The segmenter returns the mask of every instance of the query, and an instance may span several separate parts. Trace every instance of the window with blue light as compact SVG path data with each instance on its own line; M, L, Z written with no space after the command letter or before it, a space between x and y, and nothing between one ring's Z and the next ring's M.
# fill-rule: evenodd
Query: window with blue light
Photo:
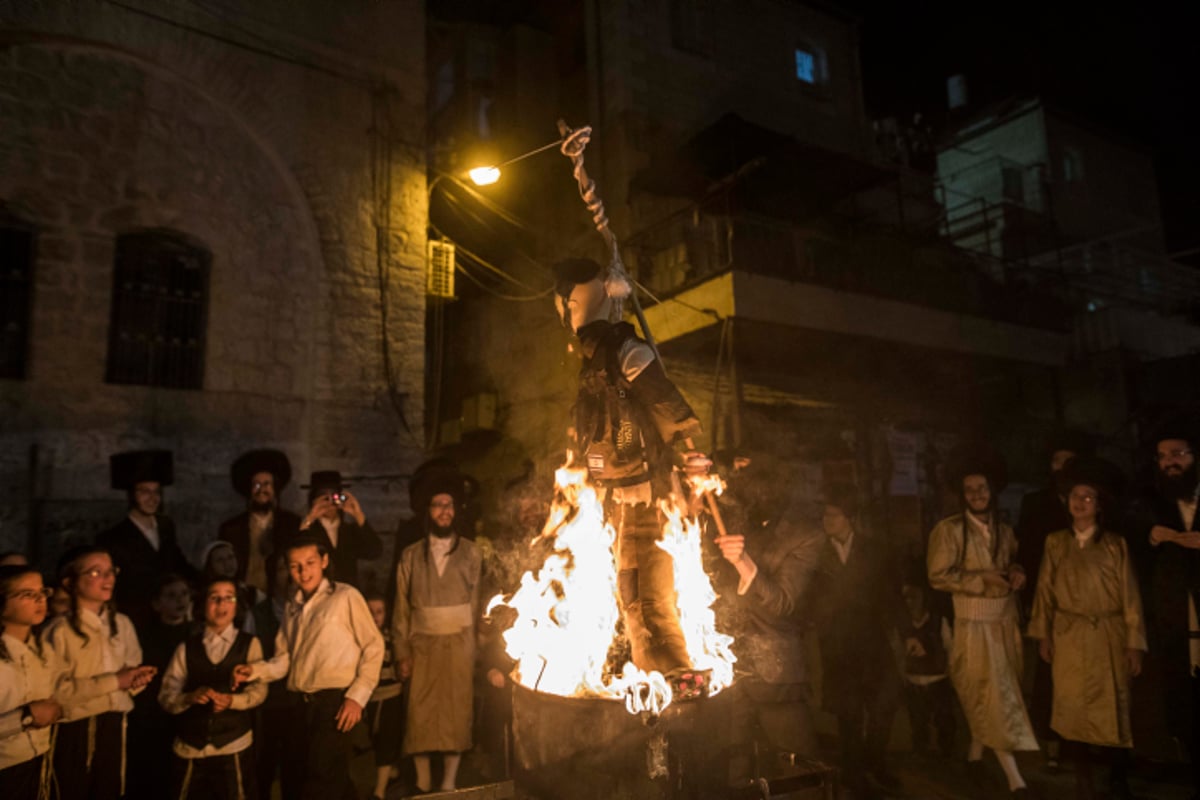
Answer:
M818 67L816 54L810 50L802 48L795 48L795 71L797 79L808 84L816 84L818 79Z

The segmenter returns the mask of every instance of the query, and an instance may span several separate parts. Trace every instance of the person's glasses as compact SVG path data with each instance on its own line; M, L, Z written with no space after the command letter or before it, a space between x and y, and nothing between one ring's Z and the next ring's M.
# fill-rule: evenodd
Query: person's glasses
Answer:
M1156 460L1160 463L1171 459L1181 459L1193 455L1193 450L1184 448L1164 451L1158 451Z
M258 491L264 488L273 488L273 481L263 481L261 482L254 482L252 485L253 491Z
M212 595L207 598L209 602L219 605L226 604L236 604L238 599L234 596L222 595Z
M106 570L98 568L93 568L80 573L81 577L86 577L94 579L103 578L115 577L119 575L120 571L120 567L113 567Z
M447 502L431 502L431 508L436 509L450 509L454 508L455 504L452 500Z
M21 590L9 594L7 597L25 601L39 601L37 600L47 601L53 594L53 588L45 588L38 590Z
M1073 495L1072 499L1076 501L1091 505L1097 503L1097 497L1094 495Z

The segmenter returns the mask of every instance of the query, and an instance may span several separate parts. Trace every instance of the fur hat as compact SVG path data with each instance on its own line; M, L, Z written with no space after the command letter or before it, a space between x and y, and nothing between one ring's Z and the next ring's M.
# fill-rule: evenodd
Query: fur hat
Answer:
M1153 452L1157 447L1158 443L1167 440L1180 440L1188 442L1193 449L1200 447L1200 431L1194 416L1180 412L1173 412L1162 417L1156 424L1149 428L1149 434L1146 438L1149 447Z
M961 494L963 490L963 482L968 475L984 475L987 479L992 496L998 496L1008 484L1006 461L986 442L966 442L957 447L948 455L946 477L949 489L956 494Z
M124 452L110 456L110 475L112 488L127 491L133 490L137 483L153 481L163 486L171 485L173 481L173 452L165 450L143 450Z
M1092 487L1100 494L1111 498L1117 496L1124 487L1125 479L1121 469L1113 463L1098 457L1079 456L1069 460L1063 469L1059 485L1064 491L1068 492L1077 485L1084 485Z
M292 470L289 459L283 452L273 449L257 449L242 454L232 464L230 474L233 487L237 493L245 497L249 496L253 476L262 472L270 473L274 477L276 493L281 492L291 480Z
M421 464L415 471L409 482L410 508L419 518L428 512L431 499L438 494L450 494L454 499L457 506L462 504L466 494L466 482L454 462L444 458L436 458Z
M1082 431L1073 429L1062 429L1055 432L1047 441L1046 454L1049 458L1059 451L1067 451L1077 456L1093 456L1095 452L1095 444L1092 436Z

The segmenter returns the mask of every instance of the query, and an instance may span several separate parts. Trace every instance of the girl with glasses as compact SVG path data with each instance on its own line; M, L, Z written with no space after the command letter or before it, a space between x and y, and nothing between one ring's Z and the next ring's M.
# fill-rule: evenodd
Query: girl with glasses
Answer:
M59 562L59 580L71 597L67 614L52 621L42 634L42 645L61 673L54 697L62 706L62 717L52 758L61 800L109 800L124 794L126 716L133 707L132 695L146 685L156 673L155 667L142 667L142 650L129 617L117 612L112 601L117 572L106 549L87 545L69 551Z

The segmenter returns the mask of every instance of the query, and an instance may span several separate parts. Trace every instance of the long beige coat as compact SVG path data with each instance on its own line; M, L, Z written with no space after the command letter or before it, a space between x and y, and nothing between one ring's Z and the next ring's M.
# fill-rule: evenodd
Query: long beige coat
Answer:
M439 751L460 752L471 748L475 646L475 621L479 615L481 558L472 541L459 538L451 551L443 573L439 575L433 563L427 537L403 550L397 572L397 593L393 613L393 641L397 661L411 659L412 671L408 688L407 720L403 749L405 754Z
M1126 542L1121 536L1108 532L1092 536L1081 549L1072 531L1065 530L1050 534L1046 542L1028 635L1037 639L1051 638L1055 647L1052 668L1054 690L1051 727L1065 739L1104 746L1132 748L1130 723L1130 679L1126 657L1126 649L1147 650L1146 634L1141 599Z
M948 669L973 739L994 750L1038 750L1021 691L1020 676L1023 665L1023 654L1015 594L1006 588L986 586L981 573L991 570L1006 570L1014 561L1018 544L1011 527L1000 523L990 544L975 526L965 522L961 513L940 521L930 534L927 557L928 576L933 589L952 593L955 612L954 637Z

